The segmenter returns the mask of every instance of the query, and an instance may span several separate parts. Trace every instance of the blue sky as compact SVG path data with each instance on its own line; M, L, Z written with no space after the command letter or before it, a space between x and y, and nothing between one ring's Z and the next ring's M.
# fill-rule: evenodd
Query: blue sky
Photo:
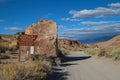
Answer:
M120 1L118 0L0 0L0 34L14 34L18 31L24 31L26 27L27 27L32 24L37 22L42 19L51 20L55 21L58 25L59 29L59 38L64 38L76 40L82 39L81 40L98 37L108 36L116 34L120 34Z

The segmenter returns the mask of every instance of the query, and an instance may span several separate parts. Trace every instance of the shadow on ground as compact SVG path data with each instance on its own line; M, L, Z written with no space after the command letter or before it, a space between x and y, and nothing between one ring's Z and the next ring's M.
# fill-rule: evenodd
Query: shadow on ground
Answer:
M63 57L61 59L62 60L62 63L61 63L60 67L53 68L53 75L50 76L50 78L48 80L67 80L66 76L70 76L69 72L64 72L64 70L63 69L64 69L63 67L72 66L72 65L78 65L77 63L67 63L67 62L72 62L73 61L85 60L91 58L91 56L70 57L70 56L65 56L65 57ZM62 68L63 68L63 69Z
M86 56L74 57L66 56L62 58L62 63L75 61L84 60L91 58L91 56Z
M75 63L61 63L62 64L59 66L64 67L75 65L78 65Z
M57 68L58 67L54 68L53 69L53 74L46 80L67 80L66 76L69 76L68 72L63 72L63 69Z

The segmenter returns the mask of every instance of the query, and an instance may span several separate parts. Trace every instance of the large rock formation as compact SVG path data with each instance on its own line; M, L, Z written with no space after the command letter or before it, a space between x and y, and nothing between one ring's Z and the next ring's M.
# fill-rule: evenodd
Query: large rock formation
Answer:
M58 48L57 45L57 24L55 22L48 20L43 20L39 21L37 24L33 24L27 28L25 34L36 35L38 35L37 41L36 39L34 46L35 46L35 52L36 54L40 54L44 55L48 57L52 56L56 57L57 55Z

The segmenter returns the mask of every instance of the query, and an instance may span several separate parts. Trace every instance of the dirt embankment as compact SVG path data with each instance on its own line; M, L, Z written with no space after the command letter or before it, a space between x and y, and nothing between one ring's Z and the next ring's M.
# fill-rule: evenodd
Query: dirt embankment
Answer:
M60 50L65 51L79 51L83 49L88 48L88 46L82 43L77 42L77 41L65 39L59 39L58 42L58 46Z

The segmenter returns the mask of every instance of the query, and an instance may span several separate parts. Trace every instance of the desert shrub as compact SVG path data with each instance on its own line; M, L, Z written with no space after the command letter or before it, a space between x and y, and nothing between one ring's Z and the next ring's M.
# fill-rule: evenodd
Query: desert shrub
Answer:
M98 48L89 48L85 50L85 52L91 55L96 55L100 53L100 49Z
M50 73L51 73L51 64L49 62L45 61L35 61L37 62L31 61L33 62L29 61L28 62L22 63L16 63L18 64L14 63L16 64L12 63L3 65L0 67L0 80L45 80L47 75Z
M0 59L9 59L10 57L11 56L5 55L0 55Z
M17 46L13 46L9 48L9 51L14 51L18 50L18 47Z
M99 54L98 52L97 56L102 57L103 56L107 57L108 55L108 53L106 49L104 48L99 48Z
M85 52L91 55L95 55L99 57L106 57L111 58L112 57L111 50L113 49L103 48L88 48L90 49L86 49Z
M118 49L113 49L111 52L112 55L114 60L120 60L120 48L116 48Z
M120 60L120 48L116 48L113 47L109 48L89 48L85 50L85 52L91 55L95 55L101 57L103 56L109 58L113 58L115 60Z
M8 49L4 47L3 47L1 48L0 49L0 53L6 53L4 52Z

